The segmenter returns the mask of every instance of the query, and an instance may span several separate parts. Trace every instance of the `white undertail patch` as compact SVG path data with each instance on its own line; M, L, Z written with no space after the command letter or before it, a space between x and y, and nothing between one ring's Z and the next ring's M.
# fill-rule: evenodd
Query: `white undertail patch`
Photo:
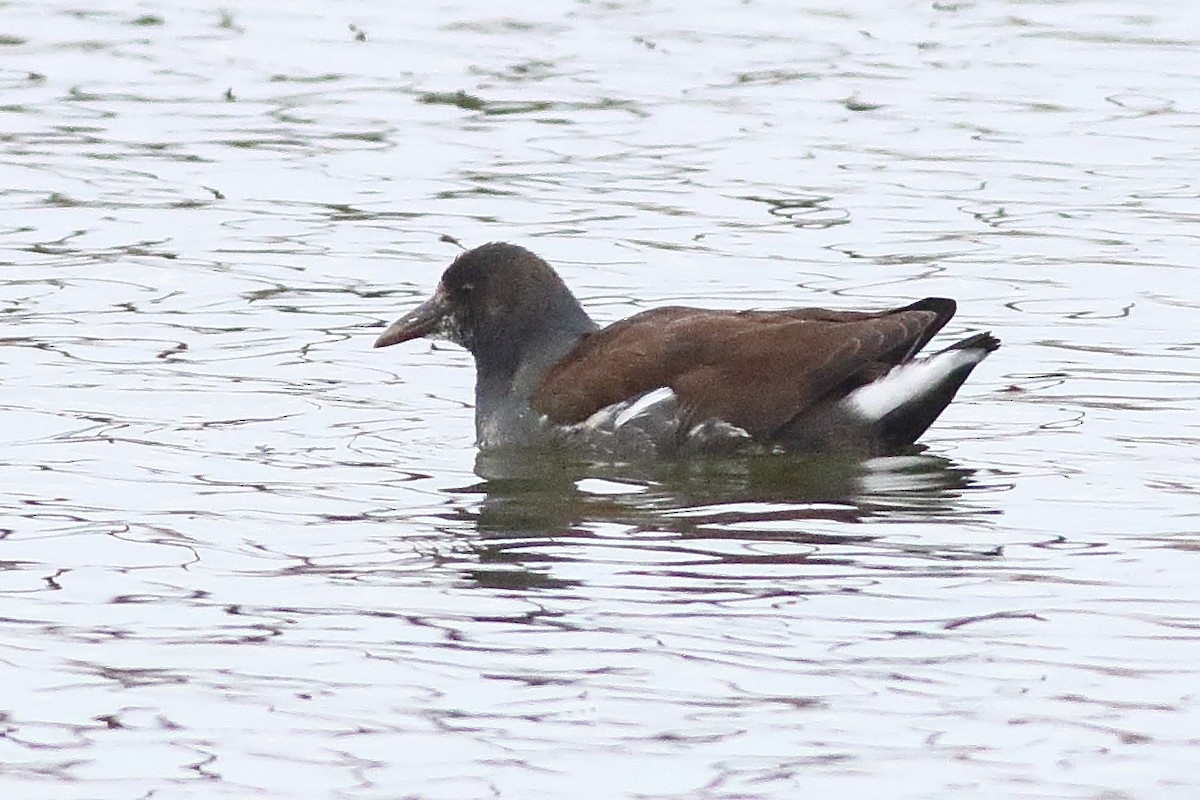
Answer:
M842 401L843 405L861 418L869 422L878 421L905 404L933 392L953 373L961 369L975 366L986 357L989 351L981 347L948 349L923 359L911 361L897 366L880 379L853 390Z

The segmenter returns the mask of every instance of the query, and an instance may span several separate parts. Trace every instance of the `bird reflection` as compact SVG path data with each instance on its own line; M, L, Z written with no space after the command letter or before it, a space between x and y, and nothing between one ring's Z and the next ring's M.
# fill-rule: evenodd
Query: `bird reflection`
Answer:
M746 564L742 556L728 552L730 546L770 542L796 545L797 560L831 562L830 547L867 544L883 537L878 526L858 524L875 520L956 522L980 512L962 499L974 483L974 471L945 458L921 453L865 460L768 454L722 458L659 460L643 463L589 462L562 452L496 450L479 453L474 468L481 481L457 491L482 497L477 505L465 507L479 535L475 548L482 564L471 576L483 585L519 588L562 584L539 569L532 573L524 569L558 559L545 550L550 544L602 542L621 547L620 541L657 542L677 558L683 548L695 550L698 558ZM719 557L704 545L724 541Z
M970 487L974 471L941 457L919 454L863 460L823 456L803 457L775 454L723 458L660 460L644 463L611 463L582 461L566 454L513 450L480 452L474 470L484 481L461 490L483 494L477 521L480 533L510 536L551 534L588 522L609 522L635 526L641 530L678 530L681 518L702 514L707 523L751 522L766 519L824 520L852 522L891 513L914 513L929 517L952 512L962 491ZM601 485L595 490L586 485L590 481Z

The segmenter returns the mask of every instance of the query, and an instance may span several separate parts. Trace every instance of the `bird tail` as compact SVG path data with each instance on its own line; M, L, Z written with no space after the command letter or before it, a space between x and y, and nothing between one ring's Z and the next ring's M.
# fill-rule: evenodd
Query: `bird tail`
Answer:
M915 442L944 410L975 367L1000 346L1000 341L988 331L964 339L934 354L899 364L882 377L851 392L844 402L856 414L874 427L877 440L888 449L900 448Z

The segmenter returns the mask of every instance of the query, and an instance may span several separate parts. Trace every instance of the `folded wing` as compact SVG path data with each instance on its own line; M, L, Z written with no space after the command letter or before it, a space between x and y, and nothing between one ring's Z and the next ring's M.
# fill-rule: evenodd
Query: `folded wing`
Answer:
M673 389L693 423L715 418L739 427L757 437L768 437L819 402L834 399L881 376L896 365L911 359L955 313L953 300L931 297L903 308L879 313L805 309L734 312L669 306L644 312L584 337L568 355L549 370L531 399L531 406L559 424L579 423L600 409L662 387Z

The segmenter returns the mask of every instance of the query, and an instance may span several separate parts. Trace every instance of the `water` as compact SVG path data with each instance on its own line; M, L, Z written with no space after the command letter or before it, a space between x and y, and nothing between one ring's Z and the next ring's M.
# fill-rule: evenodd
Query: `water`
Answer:
M240 3L228 9L53 0L0 7L0 486L0 790L16 798L520 798L1195 798L1200 737L1197 333L1199 7L1187 2L742 3L398 4ZM992 328L1006 344L979 369L916 456L860 463L779 457L623 466L477 455L472 445L471 366L462 351L421 343L373 352L378 330L428 292L456 250L442 234L473 244L502 238L532 247L557 266L600 320L675 301L719 307L884 306L934 294L957 297L961 310L945 338Z

